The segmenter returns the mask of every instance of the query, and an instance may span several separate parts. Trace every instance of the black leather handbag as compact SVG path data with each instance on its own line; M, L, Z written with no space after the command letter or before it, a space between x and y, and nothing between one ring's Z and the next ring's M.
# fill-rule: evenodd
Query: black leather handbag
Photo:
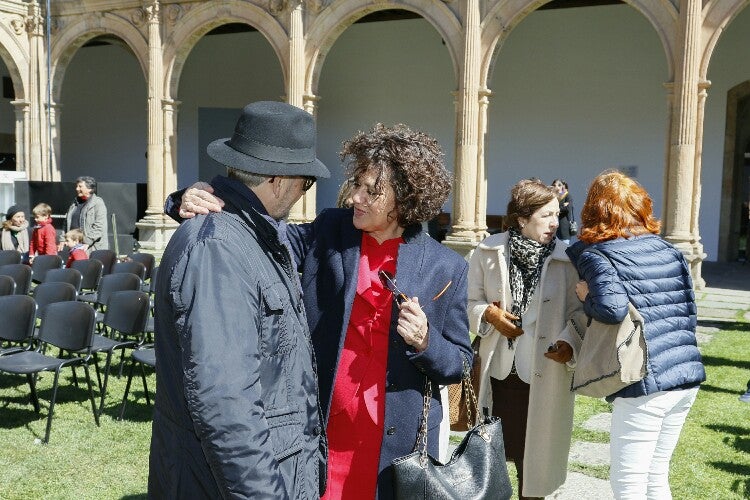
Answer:
M512 490L507 470L501 422L498 417L485 415L481 419L475 414L478 424L469 430L446 464L442 464L427 453L427 421L432 393L432 383L426 378L422 420L414 451L410 454L392 461L395 497L400 500L428 499L433 500L472 500L491 499L506 500L511 498ZM464 360L464 379L470 379L466 382L471 388L469 364ZM478 404L474 392L470 391L475 412Z

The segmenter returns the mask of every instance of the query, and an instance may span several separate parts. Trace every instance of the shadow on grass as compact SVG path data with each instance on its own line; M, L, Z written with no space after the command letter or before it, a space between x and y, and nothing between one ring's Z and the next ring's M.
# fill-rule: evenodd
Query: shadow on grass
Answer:
M145 392L141 391L133 391L132 386L126 403L123 420L138 422L150 422L153 418L153 412L154 394L150 392L149 397L152 404L146 404ZM122 399L119 404L104 409L104 414L108 414L114 419L119 418L122 403Z
M731 487L732 491L746 498L750 490L750 466L727 462L720 461L716 462L710 462L710 465L715 468L732 474L747 478L747 479L734 481Z
M745 391L741 390L735 389L730 389L722 387L715 386L710 384L703 383L700 387L701 392L716 393L720 393L733 395L738 396Z
M745 332L750 332L750 322L741 322L733 320L720 321L711 319L707 320L703 319L698 319L697 325L703 327L713 327L717 328L721 330L727 330Z
M745 427L735 426L716 424L710 424L705 426L705 428L718 432L726 434L739 436L750 435L750 429Z
M702 359L704 366L728 366L735 367L747 370L750 370L750 360L736 360L727 358L712 356L703 356Z
M36 413L33 408L30 389L24 376L18 376L24 387L20 387L17 395L2 398L1 405L3 412L3 418L0 418L0 428L10 429L25 425L42 418L47 419L52 393L52 387L37 387L37 396L39 400L40 412ZM72 402L83 405L91 413L91 409L89 395L84 377L79 377L79 383L78 387L70 380L63 376L59 383L55 406ZM96 383L92 380L92 387L96 399ZM44 376L53 376L48 373Z
M737 437L730 443L731 438L727 437L723 440L726 444L730 444L737 450L746 454L750 454L750 439Z

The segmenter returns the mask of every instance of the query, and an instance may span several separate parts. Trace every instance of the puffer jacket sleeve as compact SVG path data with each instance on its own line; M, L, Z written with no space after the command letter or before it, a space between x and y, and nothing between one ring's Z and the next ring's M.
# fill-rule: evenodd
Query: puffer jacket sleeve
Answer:
M214 477L224 498L280 499L289 497L270 443L270 435L262 401L259 370L261 357L258 344L260 291L257 283L248 283L248 276L241 271L247 264L241 247L229 241L220 239L207 239L197 243L183 255L175 269L170 287L172 298L179 313L177 320L178 339L183 356L185 397L191 419ZM235 283L239 280L246 281L231 291L226 290L226 283Z
M629 300L627 292L615 269L609 260L602 255L589 251L583 251L578 258L577 265L579 272L588 285L589 292L584 302L584 311L590 317L607 324L616 324L623 320L628 312L628 306Z

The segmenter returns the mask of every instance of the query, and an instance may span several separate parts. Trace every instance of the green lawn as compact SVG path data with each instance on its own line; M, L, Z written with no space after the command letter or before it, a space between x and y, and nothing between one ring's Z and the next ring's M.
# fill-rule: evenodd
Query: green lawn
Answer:
M147 479L151 408L146 405L140 379L134 379L124 421L116 421L126 379L111 378L106 407L99 429L95 426L84 385L77 389L67 382L59 392L49 445L36 442L44 433L52 376L46 373L39 382L42 413L36 416L29 401L25 378L0 373L0 462L3 472L0 476L0 499L50 498L55 499L90 499L145 498ZM713 340L702 348L708 377L689 416L672 463L671 481L674 499L717 499L750 498L750 404L740 403L737 399L750 377L750 324L739 322L715 334ZM609 405L599 400L578 397L573 440L607 442L607 434L583 430L579 425L591 415L609 410ZM571 467L597 477L607 478L607 467L590 468ZM148 379L150 390L155 386L152 374ZM65 377L66 382L71 380L69 370ZM79 380L84 373L78 369Z

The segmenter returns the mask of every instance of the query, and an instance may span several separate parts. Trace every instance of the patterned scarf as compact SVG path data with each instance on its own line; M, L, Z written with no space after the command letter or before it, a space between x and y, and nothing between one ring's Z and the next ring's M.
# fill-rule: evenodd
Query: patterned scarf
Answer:
M528 308L531 298L536 290L544 263L555 247L556 242L555 238L549 244L542 244L525 237L516 228L510 228L509 233L509 267L510 285L513 302L510 313L521 318ZM517 326L521 327L521 319L515 322ZM511 348L513 343L509 341L509 345Z

